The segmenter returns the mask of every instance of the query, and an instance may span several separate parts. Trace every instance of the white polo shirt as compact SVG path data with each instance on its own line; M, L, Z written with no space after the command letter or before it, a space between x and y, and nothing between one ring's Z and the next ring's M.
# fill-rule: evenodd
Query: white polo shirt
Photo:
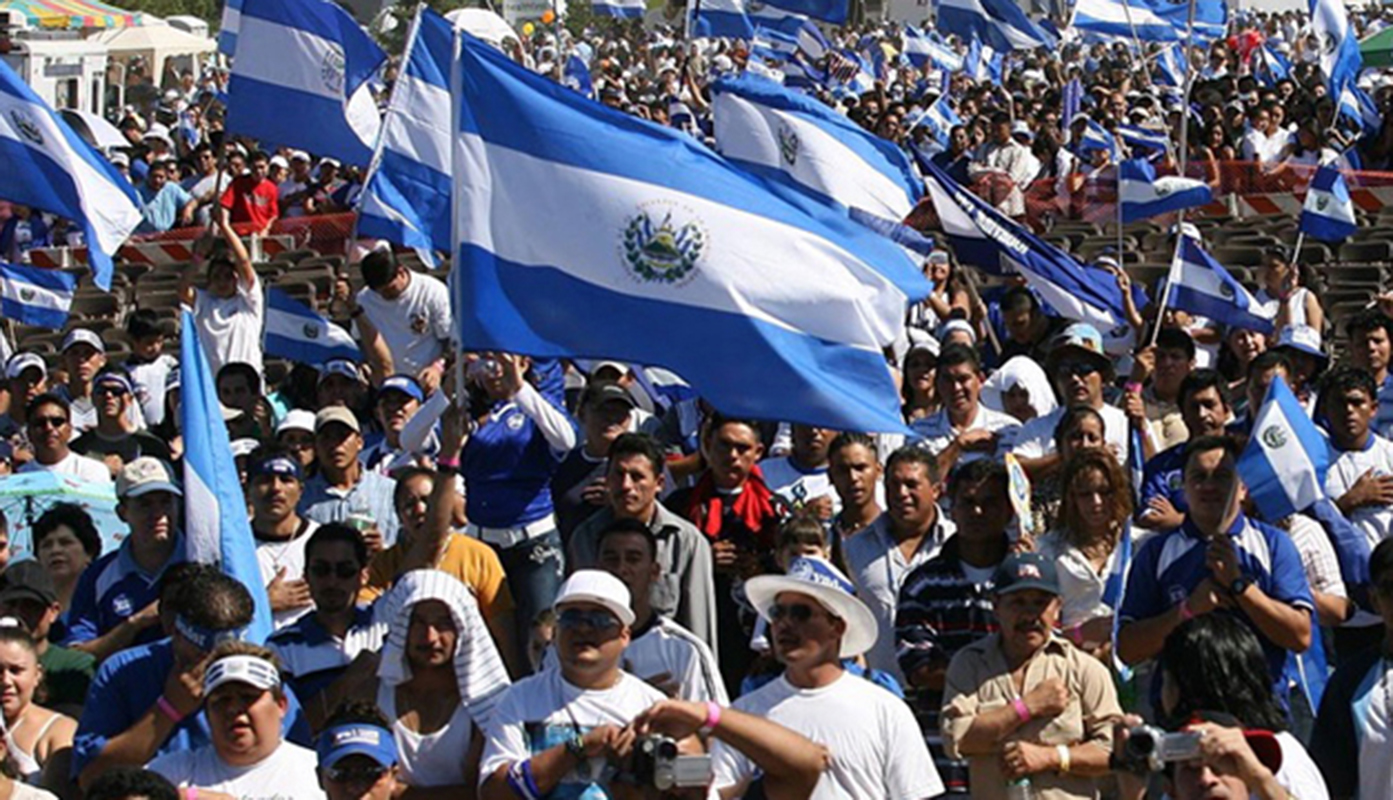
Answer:
M400 296L388 301L372 289L364 288L359 292L357 300L368 320L378 330L391 354L395 371L414 375L440 358L452 333L452 318L450 310L448 289L444 283L431 276L412 271L409 284Z

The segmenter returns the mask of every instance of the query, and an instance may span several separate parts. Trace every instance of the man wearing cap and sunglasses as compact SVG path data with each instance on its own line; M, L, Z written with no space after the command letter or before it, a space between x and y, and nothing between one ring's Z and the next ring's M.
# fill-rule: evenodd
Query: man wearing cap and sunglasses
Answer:
M1108 774L1114 726L1122 714L1110 673L1101 662L1055 635L1059 609L1058 577L1054 561L1035 552L1011 555L998 567L993 582L995 589L994 609L1000 630L956 652L947 669L941 723L947 756L968 759L973 798L1006 798L1009 786L1026 781L1036 797L1046 800L1099 797L1096 778Z
M111 463L114 459L116 470L144 455L168 461L171 456L168 445L154 435L139 429L131 417L131 410L135 405L134 386L128 374L118 368L112 368L99 373L94 382L93 393L97 417L96 426L78 436L70 445L76 453Z
M315 752L282 739L282 725L288 710L288 698L281 683L278 661L273 653L262 646L232 640L218 645L210 655L201 684L211 743L199 748L167 752L151 761L147 767L184 789L184 800L207 798L277 798L281 800L322 800L324 793L314 775L318 761Z
M869 680L847 673L841 662L870 650L879 633L875 615L852 592L852 584L825 560L807 557L794 560L787 574L752 577L744 586L750 601L767 621L776 656L787 668L782 676L736 701L733 708L780 724L829 749L833 758L814 795L824 792L865 800L917 800L941 795L945 790L913 716L905 702ZM758 770L752 759L718 740L712 751L716 788L737 797L755 778Z
M391 800L398 796L398 752L388 721L372 703L363 701L347 701L338 707L317 740L319 782L329 800Z

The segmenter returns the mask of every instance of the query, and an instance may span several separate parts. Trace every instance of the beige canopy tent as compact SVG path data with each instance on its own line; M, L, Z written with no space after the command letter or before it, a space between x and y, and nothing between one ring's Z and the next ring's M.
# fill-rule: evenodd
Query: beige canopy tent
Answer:
M89 39L105 44L112 60L125 62L136 57L142 58L149 67L149 74L158 78L164 75L167 59L181 57L193 57L191 61L216 50L216 42L213 38L196 36L156 18L146 15L144 19L145 24L140 26L106 30L94 35Z

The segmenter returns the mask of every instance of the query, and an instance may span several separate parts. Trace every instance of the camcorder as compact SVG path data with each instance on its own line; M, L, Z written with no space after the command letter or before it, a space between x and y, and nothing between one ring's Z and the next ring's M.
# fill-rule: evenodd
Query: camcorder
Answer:
M1161 771L1170 763L1193 760L1200 757L1200 742L1203 732L1167 732L1155 726L1142 725L1130 728L1128 737L1119 751L1115 751L1113 758L1113 768L1126 770L1139 775Z
M655 734L642 737L636 742L632 758L631 770L635 783L640 786L650 786L660 791L681 788L706 787L713 779L711 755L680 755L676 740L670 737Z

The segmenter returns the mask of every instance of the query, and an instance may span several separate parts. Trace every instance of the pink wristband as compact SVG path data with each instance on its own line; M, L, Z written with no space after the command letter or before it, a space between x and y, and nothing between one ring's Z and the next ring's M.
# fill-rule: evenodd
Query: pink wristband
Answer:
M707 701L707 717L699 732L703 737L711 735L720 723L722 716L722 708L716 703L712 701Z
M437 467L458 471L460 464L460 460L457 456L453 458L441 458L437 459Z
M1186 622L1194 618L1195 616L1194 612L1189 608L1188 598L1181 601L1179 605L1182 622Z
M199 793L198 787L190 785L184 788L183 795L183 800L197 800Z
M1011 703L1021 723L1028 722L1032 716L1023 699L1019 698L1015 698Z
M179 724L184 717L167 699L165 696L161 695L157 700L156 706L169 720L175 724Z

